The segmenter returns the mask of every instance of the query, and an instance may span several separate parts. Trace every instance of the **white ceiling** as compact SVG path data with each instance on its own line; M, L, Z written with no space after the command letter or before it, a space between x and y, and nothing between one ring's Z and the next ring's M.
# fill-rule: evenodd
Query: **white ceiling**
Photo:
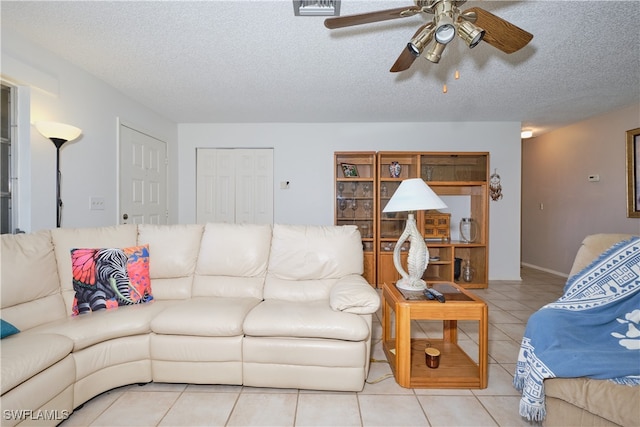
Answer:
M472 51L458 38L448 46L439 65L418 58L409 71L395 74L388 71L412 35L428 16L423 15L330 31L323 26L324 17L295 17L291 0L215 1L99 1L1 1L2 30L12 29L91 73L164 116L179 123L214 122L355 122L520 121L538 133L640 102L640 1L469 1L460 8L481 7L534 34L531 44L509 56L483 42ZM412 5L413 1L342 0L341 16ZM456 69L460 71L460 80L452 78ZM446 82L449 93L441 91Z

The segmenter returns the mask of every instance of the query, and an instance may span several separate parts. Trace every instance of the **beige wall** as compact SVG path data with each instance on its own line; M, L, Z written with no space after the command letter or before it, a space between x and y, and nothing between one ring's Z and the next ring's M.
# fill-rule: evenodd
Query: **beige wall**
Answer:
M522 140L522 264L528 265L565 275L569 273L576 252L583 238L588 234L612 232L640 234L640 218L626 218L625 131L640 127L640 104L638 104L559 129L529 140ZM588 175L600 175L600 182L588 182Z

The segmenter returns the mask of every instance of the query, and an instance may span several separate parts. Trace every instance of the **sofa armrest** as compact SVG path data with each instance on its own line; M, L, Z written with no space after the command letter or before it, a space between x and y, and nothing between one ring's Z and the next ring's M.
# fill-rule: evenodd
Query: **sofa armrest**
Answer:
M375 289L371 287L365 279L359 275L349 275L342 278L332 287L329 298L330 307L335 311L340 311L357 314L371 314L377 311L380 306L380 298Z

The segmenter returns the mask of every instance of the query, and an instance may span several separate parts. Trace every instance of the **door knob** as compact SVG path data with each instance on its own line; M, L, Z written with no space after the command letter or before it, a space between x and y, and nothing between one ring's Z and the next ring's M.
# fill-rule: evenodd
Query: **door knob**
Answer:
M128 219L128 215L126 212L125 214L123 214L122 218L124 219L122 220L126 220Z

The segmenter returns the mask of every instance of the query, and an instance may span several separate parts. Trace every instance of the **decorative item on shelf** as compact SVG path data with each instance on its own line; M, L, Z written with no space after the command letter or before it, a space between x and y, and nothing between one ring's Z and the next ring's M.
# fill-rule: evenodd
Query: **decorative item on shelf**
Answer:
M500 175L497 174L497 169L494 169L494 173L490 177L490 182L489 186L491 199L494 201L497 201L503 198Z
M429 255L424 239L417 228L414 213L418 210L439 209L448 207L421 178L404 179L385 207L383 212L409 212L405 228L394 248L393 259L395 268L402 277L395 285L400 289L418 291L426 289L426 284L422 277L427 267ZM407 258L408 274L402 266L400 253L402 245L407 239L410 244Z
M70 125L54 122L39 121L34 124L38 132L53 142L56 148L56 226L57 228L61 227L62 217L62 211L63 203L61 197L61 182L60 159L60 149L64 143L77 139L82 133L81 129Z
M347 206L347 202L344 198L340 198L338 204L338 205L340 212L340 217L344 218L344 211L346 210Z
M461 271L462 259L457 257L455 257L454 262L454 280L457 281L459 280L461 275Z
M385 183L383 183L381 187L381 196L384 198L388 197L388 191L387 187Z
M353 216L354 222L356 217L356 212L358 208L357 200L356 199L352 199L351 202L351 208L353 211Z
M353 182L351 186L352 193L353 197L356 197L357 192L358 188L358 184L357 182Z
M473 280L475 271L471 265L470 260L466 259L464 262L461 269L461 273L462 279L466 282L472 282Z
M345 177L349 178L350 177L357 177L359 176L357 168L358 167L354 164L343 163L341 164L344 176Z
M399 178L402 170L402 166L396 161L394 161L390 163L389 167L389 171L390 175L393 178Z
M427 166L426 169L426 179L427 181L431 181L433 178L433 167L429 166Z
M433 239L450 240L450 223L451 213L443 213L436 210L430 210L425 212L425 216L424 239Z
M364 198L365 197L370 197L371 185L370 183L366 183L365 181L362 188Z
M476 241L477 237L477 223L471 218L461 218L459 225L460 235L460 240L466 243L472 243Z
M344 184L343 182L339 182L338 185L338 197L341 198L344 190Z
M363 203L363 208L365 212L366 218L371 218L372 210L373 207L372 202L371 200L365 200Z

